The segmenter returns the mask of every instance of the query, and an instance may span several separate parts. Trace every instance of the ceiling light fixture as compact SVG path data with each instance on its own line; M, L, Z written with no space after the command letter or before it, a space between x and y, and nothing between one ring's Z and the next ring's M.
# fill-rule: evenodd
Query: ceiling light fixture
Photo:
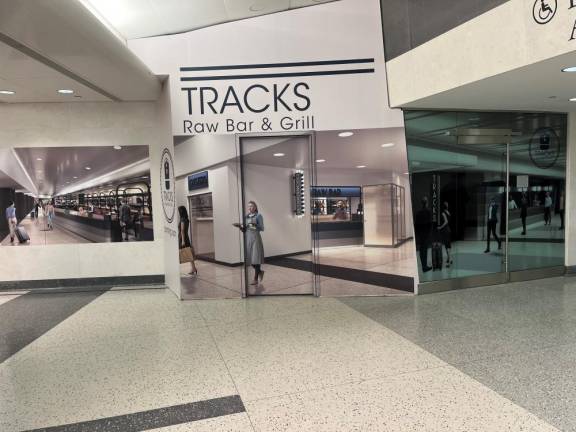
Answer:
M576 102L576 97L572 98L570 98L569 101L572 102Z
M386 144L382 144L381 147L384 148L390 148L396 145L394 144L396 143L384 143Z
M74 92L73 90L69 89L59 89L57 92L61 94L73 94Z
M567 67L563 69L562 68L562 72L576 72L576 66L571 66L573 67Z
M86 168L85 166L85 170L91 170L91 167L87 166Z
M324 159L317 159L316 162L319 163L323 163L327 161Z
M283 153L274 153L273 156L276 157L282 157L286 155Z
M345 132L342 132L338 134L338 136L344 138L349 137L353 135L354 135L354 133L349 131Z
M363 168L366 168L366 166L364 165L359 165L355 167L361 169Z
M35 159L38 161L42 161L42 158L39 157Z
M14 95L15 93L14 91L8 90L0 90L0 94L5 95Z
M78 179L78 177L76 176L74 176L73 179Z
M123 148L119 145L114 145L113 149L114 148L116 150L120 150Z

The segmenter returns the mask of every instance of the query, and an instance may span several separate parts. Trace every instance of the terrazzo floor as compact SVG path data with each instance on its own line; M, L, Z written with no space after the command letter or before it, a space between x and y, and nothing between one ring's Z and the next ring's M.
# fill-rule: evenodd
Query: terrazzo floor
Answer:
M327 431L576 431L576 376L573 366L576 361L576 279L560 278L416 297L334 299L297 296L180 302L167 290L110 291L79 301L79 293L60 293L57 302L48 294L27 293L0 304L0 323L10 330L0 334L0 343L12 350L0 366L0 431L9 432L37 430L62 431ZM52 322L51 328L35 332L30 313L38 315L38 323ZM60 313L54 305L60 303L67 313ZM23 327L22 319L32 323Z

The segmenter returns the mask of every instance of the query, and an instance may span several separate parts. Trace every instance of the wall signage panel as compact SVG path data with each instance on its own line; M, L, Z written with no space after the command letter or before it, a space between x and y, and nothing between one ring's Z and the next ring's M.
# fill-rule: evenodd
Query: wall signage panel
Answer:
M188 191L192 191L200 189L204 189L209 187L209 180L208 171L204 171L202 172L193 174L188 177Z
M169 75L174 135L221 134L375 128L404 126L401 112L386 107L388 100L381 25L378 0L344 0L215 26L183 34L129 41L129 45L155 73Z
M361 188L359 187L328 186L316 186L311 188L311 193L313 197L337 198L342 197L361 197Z

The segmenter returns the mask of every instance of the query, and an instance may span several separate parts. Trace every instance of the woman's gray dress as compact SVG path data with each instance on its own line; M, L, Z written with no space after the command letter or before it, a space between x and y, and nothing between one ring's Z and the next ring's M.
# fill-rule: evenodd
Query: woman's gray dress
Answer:
M246 263L249 265L259 265L264 263L264 249L260 232L264 230L263 219L260 214L252 214L246 216L246 228L245 232L246 252Z

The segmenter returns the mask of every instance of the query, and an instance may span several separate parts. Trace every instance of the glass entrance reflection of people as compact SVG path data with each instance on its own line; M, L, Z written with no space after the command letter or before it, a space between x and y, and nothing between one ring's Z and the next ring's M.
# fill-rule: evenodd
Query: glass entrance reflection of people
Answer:
M495 197L493 197L490 202L488 207L487 220L487 244L486 249L483 253L489 253L491 249L491 236L493 235L498 244L498 249L501 249L502 243L501 239L498 236L496 230L498 222L498 213L499 207Z

